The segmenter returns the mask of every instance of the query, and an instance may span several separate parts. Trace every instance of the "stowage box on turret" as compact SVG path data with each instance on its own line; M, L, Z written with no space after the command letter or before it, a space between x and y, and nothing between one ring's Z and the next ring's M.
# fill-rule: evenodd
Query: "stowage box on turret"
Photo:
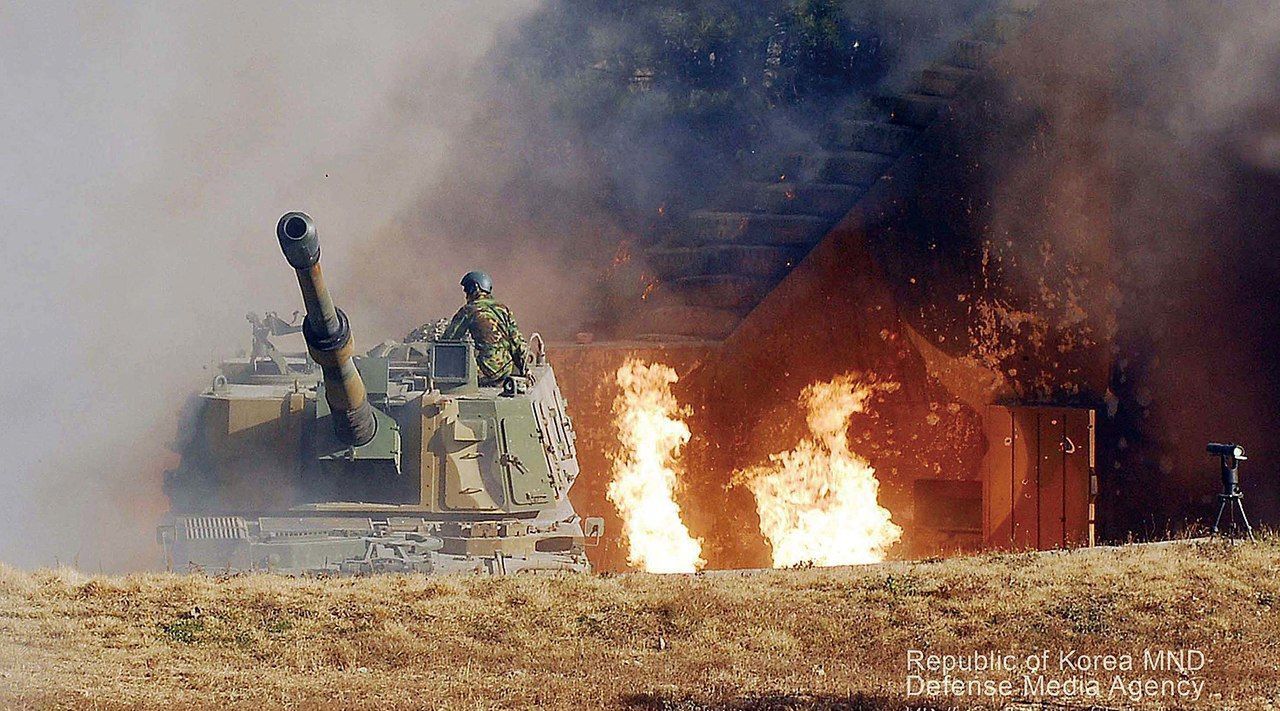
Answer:
M212 385L193 401L180 465L165 477L173 512L158 531L168 566L208 571L270 570L286 573L348 575L382 572L481 572L501 574L532 570L588 571L585 547L602 534L600 519L579 519L566 495L579 473L572 422L539 338L535 335L525 376L514 376L498 387L479 387L472 342L438 340L429 328L416 331L403 342L387 342L356 356L347 316L333 304L320 271L318 239L310 217L297 212L284 215L276 229L280 244L299 281L307 314L301 323L250 314L255 342L250 356L224 362ZM307 353L282 353L270 339L301 331L307 343Z

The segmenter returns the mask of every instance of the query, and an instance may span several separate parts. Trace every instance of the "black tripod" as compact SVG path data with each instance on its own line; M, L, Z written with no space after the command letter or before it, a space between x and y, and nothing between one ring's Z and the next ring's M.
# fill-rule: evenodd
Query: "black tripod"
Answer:
M1239 482L1239 462L1247 459L1241 446L1230 444L1210 443L1207 448L1208 453L1219 455L1221 464L1221 475L1223 490L1217 497L1219 502L1217 513L1212 530L1212 535L1218 535L1224 512L1226 512L1233 532L1239 532L1241 523L1246 534L1251 541L1255 539L1243 507L1243 495ZM1238 510L1240 522L1235 521Z

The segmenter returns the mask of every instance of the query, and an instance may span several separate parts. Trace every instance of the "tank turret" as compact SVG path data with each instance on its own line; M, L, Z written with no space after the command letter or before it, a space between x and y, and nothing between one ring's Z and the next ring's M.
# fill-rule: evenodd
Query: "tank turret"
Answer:
M286 260L295 270L306 310L302 331L311 357L321 368L325 389L325 396L331 410L334 430L339 441L349 446L362 446L373 440L377 430L377 421L367 397L365 385L353 361L354 346L347 315L335 306L324 280L320 264L320 245L314 223L306 213L294 211L284 214L277 224L277 236Z

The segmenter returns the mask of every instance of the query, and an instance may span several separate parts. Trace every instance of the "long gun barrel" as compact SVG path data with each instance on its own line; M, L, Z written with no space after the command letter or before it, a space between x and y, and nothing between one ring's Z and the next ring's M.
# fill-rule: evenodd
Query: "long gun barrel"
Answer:
M306 311L302 330L312 359L321 367L327 401L331 410L336 434L340 441L351 446L360 446L372 441L377 429L375 416L367 398L365 386L352 359L354 347L348 320L345 314L335 306L324 281L320 265L320 247L314 221L304 212L288 212L281 217L277 226L277 236L284 255L296 272Z

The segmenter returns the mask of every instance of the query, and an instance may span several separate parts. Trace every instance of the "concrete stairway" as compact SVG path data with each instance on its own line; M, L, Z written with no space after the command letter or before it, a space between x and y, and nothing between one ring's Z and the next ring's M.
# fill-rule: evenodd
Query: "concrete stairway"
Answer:
M954 42L941 61L920 71L904 92L866 97L843 115L833 116L821 130L817 148L761 158L747 172L747 180L717 204L689 213L678 230L644 252L657 280L627 330L629 336L659 340L699 339L720 340L732 332L740 321L843 216L853 209L866 192L965 88L969 80L983 69L995 50L1022 30L1033 3L1017 0L1003 3L987 16L968 38Z

